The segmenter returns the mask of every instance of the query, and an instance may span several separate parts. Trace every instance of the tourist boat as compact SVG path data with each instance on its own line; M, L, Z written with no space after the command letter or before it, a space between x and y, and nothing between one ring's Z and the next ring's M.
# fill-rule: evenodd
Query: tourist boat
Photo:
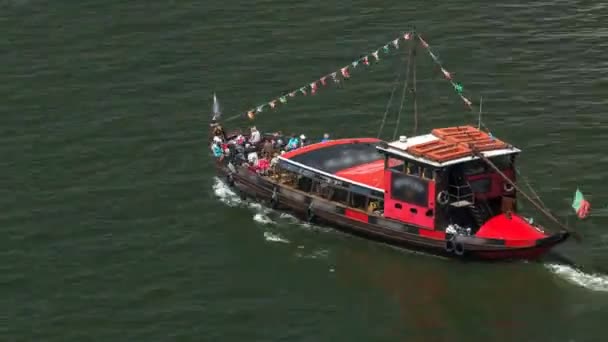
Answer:
M345 232L397 246L451 257L491 260L516 259L535 259L544 255L553 247L567 240L572 233L518 186L516 162L520 149L493 136L478 125L464 125L433 129L425 134L400 137L392 141L366 137L339 139L309 144L281 154L273 169L262 172L251 165L244 156L231 153L215 160L217 173L245 199L249 198L266 202L269 207L281 211L289 211L309 222L328 225ZM551 233L544 227L521 215L518 210L518 198L522 195L561 228ZM224 135L226 147L231 145L241 132L237 130ZM410 34L409 40L421 43L427 49L429 45L418 35ZM269 135L263 139L277 139Z

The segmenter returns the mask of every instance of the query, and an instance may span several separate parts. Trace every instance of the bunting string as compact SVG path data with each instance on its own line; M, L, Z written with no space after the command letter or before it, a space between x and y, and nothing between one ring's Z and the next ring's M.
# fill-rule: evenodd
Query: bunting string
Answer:
M401 48L400 43L411 40L413 36L413 32L407 32L390 41L366 55L361 56L360 58L334 72L325 75L301 87L289 92L283 94L269 101L247 111L246 116L253 120L260 113L264 112L269 106L270 110L276 110L281 105L288 103L288 98L293 98L299 95L303 96L314 95L321 89L328 86L328 79L333 80L334 84L340 84L341 81L351 78L351 71L357 68L361 62L367 66L371 65L370 58L375 62L381 62L381 53L388 54ZM242 115L239 115L226 119L226 121L240 117Z
M439 58L436 54L434 54L429 44L417 33L417 37L424 48L438 67L446 80L450 83L452 87L467 107L474 113L473 103L468 98L463 95L464 88L461 83L455 81L452 73L451 73L444 67ZM489 132L491 131L480 121L480 124Z

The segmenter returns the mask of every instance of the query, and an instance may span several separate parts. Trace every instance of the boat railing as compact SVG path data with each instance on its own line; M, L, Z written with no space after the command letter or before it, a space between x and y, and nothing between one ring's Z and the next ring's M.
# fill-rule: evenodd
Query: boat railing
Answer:
M449 193L450 201L451 205L459 207L462 206L468 206L474 204L474 200L475 196L469 184L464 184L462 185L450 185L448 195Z

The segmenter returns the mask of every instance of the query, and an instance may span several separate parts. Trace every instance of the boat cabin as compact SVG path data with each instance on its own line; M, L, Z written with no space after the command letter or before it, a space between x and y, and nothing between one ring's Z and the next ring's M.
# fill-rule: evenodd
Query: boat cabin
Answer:
M490 161L506 176L515 182L515 157L520 150L471 126L460 126L440 129L434 129L431 133L410 138L402 136L398 141L382 144L378 148L385 156L386 173L385 180L385 217L413 224L428 229L442 229L453 224L471 229L473 234L490 218L502 212L516 212L515 189L493 168L478 155L482 155Z
M398 141L387 143L375 138L342 139L309 145L283 154L279 159L279 168L289 176L282 179L299 190L331 200L366 214L378 215L428 230L444 231L448 225L455 225L471 228L473 234L490 218L502 212L515 211L515 191L479 154L491 161L501 172L514 181L514 157L521 151L471 126L460 126L434 130L429 134L409 138L401 136Z

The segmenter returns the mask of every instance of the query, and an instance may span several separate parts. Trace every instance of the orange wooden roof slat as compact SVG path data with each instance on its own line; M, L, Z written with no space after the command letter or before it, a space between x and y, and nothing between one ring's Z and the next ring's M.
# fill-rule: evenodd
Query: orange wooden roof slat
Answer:
M407 151L413 155L418 157L422 157L439 162L442 162L472 155L473 149L484 151L499 149L504 148L508 145L505 142L495 139L488 134L472 126L457 126L437 129L433 129L431 133L439 139L409 147Z

